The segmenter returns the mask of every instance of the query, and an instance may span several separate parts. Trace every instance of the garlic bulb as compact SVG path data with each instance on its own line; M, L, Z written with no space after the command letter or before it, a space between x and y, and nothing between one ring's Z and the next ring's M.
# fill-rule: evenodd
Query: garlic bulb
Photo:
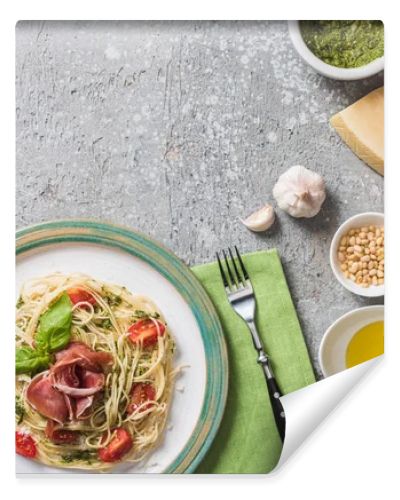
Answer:
M272 206L267 204L243 220L241 218L241 222L249 229L256 232L260 232L265 231L273 225L275 218L275 214L274 210Z
M273 189L273 194L280 208L294 217L304 217L309 218L315 216L319 211L326 197L325 186L324 179L318 174L302 166L298 165L290 168L283 174L279 178Z

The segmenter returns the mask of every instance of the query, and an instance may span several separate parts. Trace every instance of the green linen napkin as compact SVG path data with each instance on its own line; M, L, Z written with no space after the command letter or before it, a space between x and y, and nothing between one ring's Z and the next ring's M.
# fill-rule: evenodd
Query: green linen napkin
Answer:
M229 385L227 402L222 422L216 438L206 456L195 472L200 473L267 473L275 467L279 459L282 446L275 424L263 373L256 361L257 356L253 346L251 336L245 324L236 314L228 303L221 279L217 262L196 266L192 269L207 291L220 317L227 345L229 362ZM315 382L315 378L297 316L292 302L278 253L275 249L244 255L243 259L253 285L257 302L257 313L256 322L265 348L271 359L274 372L282 392L286 394Z

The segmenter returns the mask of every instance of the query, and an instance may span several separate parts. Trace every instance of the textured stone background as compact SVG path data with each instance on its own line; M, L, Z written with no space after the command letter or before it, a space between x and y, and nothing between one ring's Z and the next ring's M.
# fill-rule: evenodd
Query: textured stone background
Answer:
M216 250L235 243L244 251L275 247L279 249L310 353L319 376L317 353L321 337L330 323L346 311L373 302L350 294L335 281L329 266L329 244L335 228L348 217L362 211L383 209L383 179L359 160L342 142L328 124L329 117L382 83L382 75L360 82L334 82L318 75L301 61L291 45L285 22L68 22L24 22L17 25L16 83L17 117L17 226L21 227L42 221L68 217L91 217L120 223L144 231L169 247L189 265L211 260ZM293 164L302 164L321 173L326 179L329 195L319 215L311 220L296 220L278 210L277 224L269 233L258 235L248 232L238 220L266 202L272 202L271 190L279 175Z

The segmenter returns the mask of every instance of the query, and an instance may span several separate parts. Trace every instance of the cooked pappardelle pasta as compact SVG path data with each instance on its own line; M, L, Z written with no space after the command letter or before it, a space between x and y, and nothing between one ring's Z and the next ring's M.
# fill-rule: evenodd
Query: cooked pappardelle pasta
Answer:
M66 275L58 273L29 281L23 285L17 304L16 317L16 452L52 466L84 469L105 470L122 461L139 462L159 443L165 425L172 394L174 371L172 361L175 344L165 321L154 303L146 297L133 294L123 287L102 282L81 274Z

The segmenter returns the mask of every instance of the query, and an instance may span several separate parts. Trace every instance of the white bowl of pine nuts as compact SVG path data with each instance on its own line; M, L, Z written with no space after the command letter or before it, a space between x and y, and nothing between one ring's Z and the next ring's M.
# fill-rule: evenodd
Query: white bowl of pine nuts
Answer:
M384 296L384 214L374 212L368 212L352 216L340 226L333 238L330 249L330 261L333 272L338 281L348 290L358 295L369 297Z

